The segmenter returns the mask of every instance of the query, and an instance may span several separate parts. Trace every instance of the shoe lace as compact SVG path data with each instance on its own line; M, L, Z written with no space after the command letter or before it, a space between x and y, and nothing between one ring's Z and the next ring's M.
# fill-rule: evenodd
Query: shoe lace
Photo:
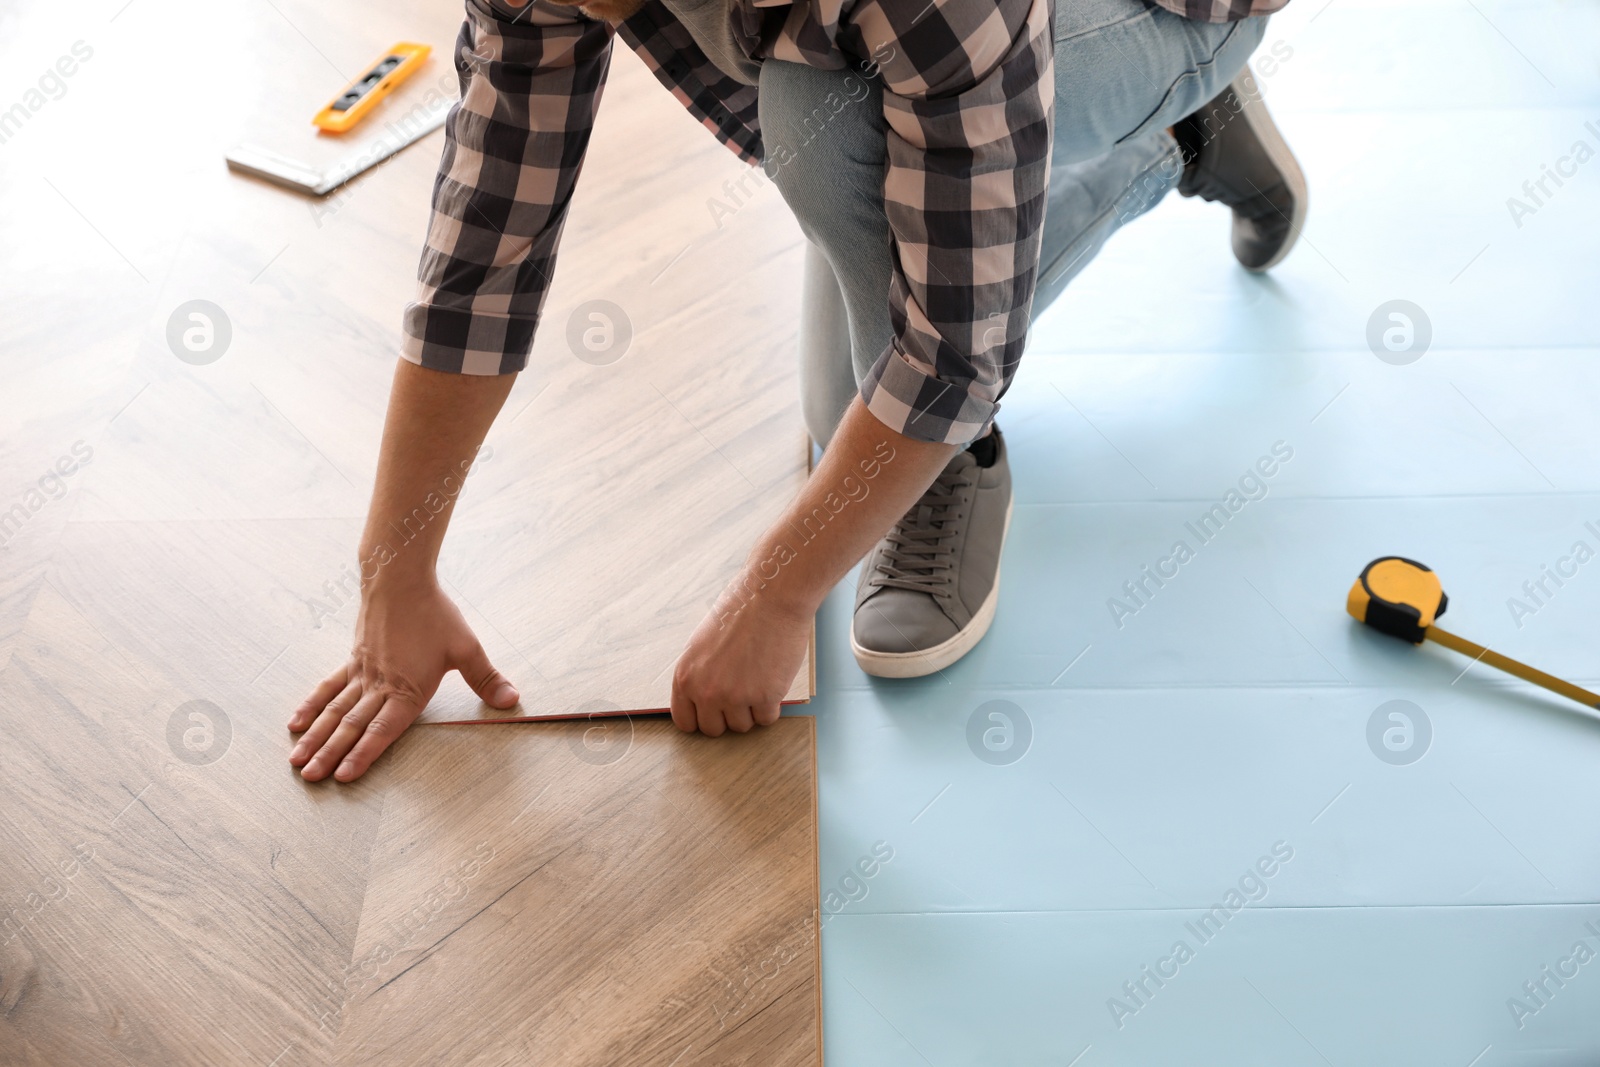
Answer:
M964 490L969 483L968 472L957 468L947 468L889 533L870 582L874 587L895 588L935 595L942 595L953 580L955 536L958 532L957 522L963 517Z

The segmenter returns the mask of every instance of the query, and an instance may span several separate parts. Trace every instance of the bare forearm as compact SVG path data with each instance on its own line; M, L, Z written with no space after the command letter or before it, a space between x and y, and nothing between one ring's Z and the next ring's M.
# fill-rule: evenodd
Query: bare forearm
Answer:
M829 591L910 508L944 468L958 446L919 441L893 431L874 417L858 397L851 405L817 468L785 515L758 541L741 575L716 609L724 617L759 598L778 609L807 615L814 614Z
M289 730L302 733L289 758L308 782L333 776L344 783L358 778L424 710L446 672L456 670L485 702L501 711L515 706L520 696L515 686L493 666L465 619L437 584L434 569L453 507L484 438L513 383L514 376L478 377L434 372L400 360L393 381L372 498L360 551L362 594L352 651L346 663L323 680L290 716Z
M516 375L484 376L441 373L402 360L397 363L383 434L374 490L360 549L362 584L378 582L402 584L432 580L433 570L456 500L488 430L513 385Z

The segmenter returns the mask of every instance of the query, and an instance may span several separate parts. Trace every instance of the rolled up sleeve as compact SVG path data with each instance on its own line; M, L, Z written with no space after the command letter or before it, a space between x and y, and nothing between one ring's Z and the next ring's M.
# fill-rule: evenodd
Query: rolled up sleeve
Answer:
M920 0L869 0L850 16L858 47L875 58L882 72L888 136L885 207L893 244L889 300L893 339L862 384L862 397L875 416L895 431L920 440L964 444L986 434L1023 353L1037 273L1049 174L1054 95L1050 0L999 0L991 5Z
M486 375L514 373L526 364L553 271L560 235L592 130L610 60L612 31L606 24L540 0L520 9L495 0L467 0L467 17L458 39L455 59L463 97L446 122L446 142L433 194L431 219L419 268L418 296L404 310L401 356L424 367L447 372Z

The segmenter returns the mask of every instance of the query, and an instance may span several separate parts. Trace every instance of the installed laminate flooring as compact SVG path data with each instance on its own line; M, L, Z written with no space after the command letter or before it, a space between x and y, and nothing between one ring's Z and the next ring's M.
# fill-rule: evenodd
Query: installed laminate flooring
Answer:
M318 202L225 171L222 156L238 140L291 138L320 104L391 41L414 38L437 47L412 89L448 86L459 5L90 3L67 12L30 0L0 13L7 107L68 55L72 69L1 145L0 492L0 857L0 1064L812 1064L820 1059L814 765L811 719L795 718L748 739L681 738L663 719L515 726L418 726L355 787L304 785L287 766L286 711L347 652L356 609L351 578L404 303L411 295L442 132ZM462 496L440 569L493 660L521 687L526 714L665 706L671 667L687 635L807 472L792 360L800 237L775 189L755 181L620 48L534 351ZM179 361L166 340L172 312L197 298L217 304L232 327L228 349L206 366ZM596 300L609 302L617 342L598 356L566 338ZM424 719L476 718L482 706L452 677ZM738 212L717 222L706 202L744 177ZM809 661L789 697L811 693Z
M0 766L5 937L0 955L0 1063L312 1063L811 1064L819 1061L813 720L787 717L765 734L720 742L685 740L663 719L618 720L598 745L583 721L502 727L448 726L412 730L373 776L352 788L310 788L282 770L282 739L269 723L215 718L212 709L174 704L172 684L106 660L103 638L50 589L39 608L61 638L37 654L26 640L1 681L9 738ZM223 759L174 759L165 738L173 731L225 730ZM60 672L99 692L113 687L131 703L94 702L49 681Z

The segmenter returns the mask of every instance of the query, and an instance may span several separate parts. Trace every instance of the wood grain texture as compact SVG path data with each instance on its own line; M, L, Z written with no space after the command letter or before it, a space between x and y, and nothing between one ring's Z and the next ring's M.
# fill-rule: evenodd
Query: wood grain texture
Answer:
M744 736L730 746L683 738L659 718L591 727L581 722L502 728L440 727L412 740L389 773L439 783L439 788L392 794L373 850L369 886L354 958L362 964L347 1000L337 1057L340 1063L385 1064L404 1054L427 1063L473 1063L507 1048L551 1064L811 1064L818 1062L815 1008L818 990L811 719L787 718L767 738ZM484 779L469 773L487 758L510 761L507 773ZM438 1026L441 1015L474 1019L469 1032ZM419 894L417 871L435 871L438 882ZM517 737L486 753L480 737ZM584 735L603 729L611 734L604 745Z
M94 458L27 519L0 579L0 664L37 593L57 531L68 521L346 520L348 556L299 590L309 613L340 608L324 587L354 560L398 338L400 306L411 296L442 133L432 136L320 202L226 171L219 161L228 147L271 126L280 146L308 115L333 83L395 39L418 36L441 46L409 88L436 89L445 76L460 11L450 6L356 4L360 18L303 4L227 13L245 55L184 57L195 74L243 86L240 99L197 101L197 114L139 113L140 136L130 139L127 97L167 90L172 72L137 58L139 48L164 56L220 17L200 3L127 10L68 89L9 142L0 189L35 210L0 212L0 279L31 314L0 321L0 370L9 381L0 471L1 512L80 440ZM488 620L527 665L512 673L534 714L573 709L598 700L629 709L667 706L671 663L757 537L804 481L794 351L800 235L776 190L713 141L624 49L618 51L533 354L487 444L493 453L464 491L441 565L454 595ZM227 313L234 337L223 358L199 368L179 361L167 346L167 317L189 299L210 299ZM615 363L587 363L567 342L569 319L594 299L619 307L633 336ZM487 712L462 686L444 690L426 717L453 720ZM163 161L160 166L120 166L116 183L84 180L107 164L86 145ZM809 697L809 656L787 696ZM716 217L707 205L738 199L735 213ZM30 15L32 32L44 35L50 23ZM404 89L384 105L405 112ZM39 57L14 55L25 70Z
M434 135L320 202L227 172L221 157L235 142L309 135L313 110L390 42L418 38L437 47L413 89L444 82L461 9L452 3L206 5L196 0L95 0L71 10L25 0L0 10L0 64L27 84L82 40L94 52L0 149L0 376L0 515L20 503L0 548L0 1065L337 1064L812 1064L820 1061L813 742L810 719L789 719L751 738L683 738L662 720L414 729L356 786L307 786L287 767L286 713L348 650L356 612L353 575L404 301L411 297L442 134ZM748 172L619 49L537 344L461 500L440 571L493 660L519 684L526 709L665 706L671 667L692 628L806 475L793 362L801 238L774 188L747 183L736 212L718 222L706 205ZM200 367L177 360L165 338L170 315L194 298L223 307L234 336L222 358ZM621 307L633 337L617 362L585 363L566 343L569 316L592 299ZM486 709L451 677L426 717L480 717ZM789 696L810 695L810 656Z
M284 766L280 731L250 715L249 698L236 693L223 758L195 766L158 738L180 697L163 677L106 662L107 645L95 626L49 587L38 609L57 635L46 660L25 643L0 681L7 747L0 754L0 846L8 860L0 875L0 1016L7 1030L0 1063L278 1063L810 1064L819 1062L814 720L791 716L762 734L715 739L683 736L662 719L412 730L363 782L339 789L305 785ZM41 675L95 670L100 707L81 707Z

